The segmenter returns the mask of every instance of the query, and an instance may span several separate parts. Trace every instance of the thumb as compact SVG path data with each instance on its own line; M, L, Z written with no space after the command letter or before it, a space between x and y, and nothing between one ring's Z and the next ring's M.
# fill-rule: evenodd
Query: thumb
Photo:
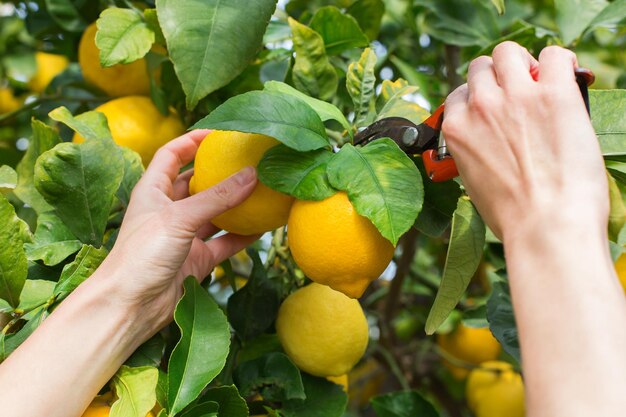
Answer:
M240 204L253 192L257 182L256 171L254 167L248 166L212 187L184 199L174 202L174 215L178 223L195 232L201 227L209 222L215 217Z

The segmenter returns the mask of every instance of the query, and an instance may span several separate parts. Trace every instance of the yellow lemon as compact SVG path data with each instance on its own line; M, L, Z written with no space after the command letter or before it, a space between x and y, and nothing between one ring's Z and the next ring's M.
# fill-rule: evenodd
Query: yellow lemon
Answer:
M437 336L437 343L440 348L455 358L469 364L478 365L483 362L487 361L494 360L500 355L501 347L488 328L471 328L460 324L453 332L446 334L441 334ZM463 379L468 376L469 370L455 366L444 360L444 364L456 379Z
M13 91L10 87L6 86L7 87L0 87L0 114L9 113L14 111L20 108L22 104L21 100L14 95Z
M335 376L330 376L326 378L327 380L336 384L342 386L343 391L347 393L349 388L349 385L348 374L343 374L345 375Z
M622 254L617 260L615 263L615 267L617 275L624 291L626 294L626 254Z
M42 52L36 52L35 57L37 69L35 75L28 81L28 86L34 93L42 93L52 80L56 76L66 69L69 64L68 58L62 55L53 54Z
M119 64L104 68L100 65L100 52L95 43L95 38L97 30L96 24L94 23L87 27L80 40L78 52L78 59L84 77L87 82L97 87L110 96L115 97L131 95L149 95L150 91L150 85L147 64L145 59L140 59L128 64Z
M324 285L313 283L298 290L287 297L280 307L276 323L277 334L286 353L300 369L313 375L324 377L331 376L341 376L351 370L364 354L368 341L368 325L363 311L358 301L347 296Z
M268 136L230 131L211 131L202 142L196 155L194 167L194 175L190 182L190 195L213 186L247 166L256 166L265 152L280 142ZM289 196L273 190L259 182L250 196L241 204L216 217L212 221L216 226L227 231L243 235L250 235L270 231L286 224L293 198Z
M141 96L128 96L109 101L95 109L106 116L113 139L118 145L128 147L141 155L143 163L147 166L158 149L169 141L184 133L185 128L177 115L171 114L163 116L149 98ZM84 141L81 135L75 134L73 140L76 144Z
M474 412L476 417L524 417L525 413L524 396L524 385L520 374L514 371L512 366L506 362L496 361L489 361L481 364L479 368L472 370L469 375L466 387L466 396L469 408Z
M382 236L370 220L358 214L344 192L339 192L322 201L312 201L296 200L291 210L288 223L288 240L291 252L297 264L308 277L314 281L326 285L355 299L361 296L371 281L379 277L393 257L394 246Z

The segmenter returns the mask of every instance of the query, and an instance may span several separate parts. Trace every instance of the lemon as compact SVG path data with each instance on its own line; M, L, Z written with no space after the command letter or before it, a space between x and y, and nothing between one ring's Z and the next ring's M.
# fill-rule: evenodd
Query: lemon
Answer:
M471 328L460 324L452 333L437 335L437 343L440 348L455 358L469 364L478 365L483 362L497 359L501 352L501 345L493 336L488 328ZM444 364L456 379L463 379L468 376L469 370L455 366L444 360Z
M379 277L393 257L394 246L382 236L370 220L358 214L344 192L339 192L322 201L312 201L296 200L291 210L288 223L288 240L291 252L297 264L308 277L314 281L326 285L351 297L356 298L361 296L371 281Z
M143 163L147 166L158 149L169 141L184 133L185 128L176 114L165 116L159 111L149 98L141 96L129 96L111 100L96 108L95 110L101 112L106 116L113 139L118 145L128 147L141 155ZM81 135L75 134L73 140L76 144L84 141Z
M358 301L347 296L324 285L313 283L298 290L287 297L280 307L276 323L277 335L288 356L302 370L316 376L341 376L351 370L364 354L368 341L368 325L363 311Z
M14 111L20 108L22 104L21 100L15 96L13 91L9 86L4 87L0 86L0 114L9 113Z
M348 374L343 374L345 375L335 376L330 376L326 378L327 380L336 384L342 386L343 391L347 393L349 388L349 385Z
M623 289L626 295L626 254L622 254L617 260L615 263L615 266L616 272Z
M133 95L149 95L150 91L150 84L148 70L146 60L143 58L128 64L119 64L104 68L100 65L100 52L95 43L95 39L97 28L95 22L87 27L80 40L78 52L78 58L83 76L87 82L97 87L108 95L114 97Z
M190 195L213 186L247 166L256 166L266 151L279 143L273 138L264 135L227 131L211 131L202 142L196 155L194 167L194 175L190 182ZM212 220L213 224L224 230L243 235L250 235L270 231L286 224L293 199L289 196L273 190L259 182L250 196L241 204L216 217Z
M48 85L52 80L56 76L66 69L69 64L68 58L62 55L53 54L42 52L36 52L35 57L37 69L33 77L28 81L28 86L32 92L39 93L43 92Z
M474 412L476 417L524 417L525 413L524 398L524 385L520 374L514 371L512 366L506 362L496 361L489 361L481 364L479 368L472 370L468 377L466 389L466 396L469 408Z

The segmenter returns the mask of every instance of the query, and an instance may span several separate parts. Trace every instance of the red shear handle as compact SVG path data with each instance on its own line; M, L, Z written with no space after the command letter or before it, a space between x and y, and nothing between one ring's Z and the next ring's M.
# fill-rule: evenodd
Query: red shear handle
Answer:
M423 162L427 173L430 179L435 182L443 182L454 178L459 175L454 161L450 155L438 155L437 150L431 149L426 151L422 154ZM575 69L575 75L588 110L589 110L587 90L587 86L591 85L595 80L595 75L591 70L579 67ZM424 123L436 130L440 130L443 121L444 113L444 105L440 105L435 111ZM533 79L537 80L538 72L538 68L530 71Z
M435 149L428 149L422 155L423 162L427 174L432 181L437 182L443 182L454 178L459 175L458 170L454 161L450 155L445 156L440 159Z

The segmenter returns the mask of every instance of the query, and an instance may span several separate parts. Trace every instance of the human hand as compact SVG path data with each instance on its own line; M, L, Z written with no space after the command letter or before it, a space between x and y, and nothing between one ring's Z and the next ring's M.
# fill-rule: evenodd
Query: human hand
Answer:
M116 242L111 252L92 278L108 280L115 280L115 300L132 309L139 309L147 337L171 320L176 303L182 295L182 281L191 274L201 281L208 275L216 265L256 240L259 236L242 236L230 233L205 241L220 230L209 222L212 218L241 203L250 195L256 184L256 174L254 168L248 167L208 190L189 196L188 185L193 169L178 175L181 168L193 160L199 145L209 131L196 129L168 143L158 151L134 190Z
M571 51L553 46L545 48L536 61L526 49L513 42L504 42L495 47L492 57L481 56L470 63L468 82L455 90L447 99L443 132L469 195L488 225L505 243L526 228L543 228L561 221L579 225L587 224L605 231L609 208L607 180L599 145L585 108L575 77L576 57ZM531 74L538 74L536 82Z

